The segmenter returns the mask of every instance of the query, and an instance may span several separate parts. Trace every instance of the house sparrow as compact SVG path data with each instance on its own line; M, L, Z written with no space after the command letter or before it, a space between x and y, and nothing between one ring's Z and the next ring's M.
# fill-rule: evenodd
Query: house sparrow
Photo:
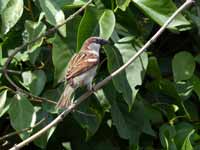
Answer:
M86 40L82 46L82 47L78 53L74 54L74 55L69 62L67 68L65 79L67 82L67 84L56 106L58 108L66 108L72 103L71 100L71 96L73 93L78 87L86 85L88 90L92 90L92 81L96 74L97 67L99 63L99 51L101 46L108 43L108 41L99 37L91 37Z

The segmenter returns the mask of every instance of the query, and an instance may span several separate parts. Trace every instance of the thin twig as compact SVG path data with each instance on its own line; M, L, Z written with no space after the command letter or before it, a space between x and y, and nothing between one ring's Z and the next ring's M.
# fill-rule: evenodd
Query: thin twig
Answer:
M12 136L17 135L30 130L38 126L43 123L46 119L46 117L45 117L42 119L33 126L31 127L25 128L19 131L12 132L1 137L0 136L0 141L2 141Z
M22 73L22 71L19 71L7 69L8 74L9 73L21 75ZM3 69L1 68L0 67L0 72L4 73L3 72Z
M74 111L76 112L87 117L95 117L95 115L94 114L90 114L82 111L76 110Z
M176 11L157 32L139 51L126 63L103 80L104 81L99 82L94 88L94 90L98 90L99 89L110 81L113 77L117 75L122 71L124 70L134 61L154 42L155 42L157 38L161 35L166 28L178 14L193 3L194 3L194 0L186 0L186 2L177 10ZM71 112L83 102L88 97L93 93L92 91L88 91L81 96L64 111L58 116L50 123L45 127L27 139L18 144L17 144L9 150L18 150L20 149L34 140L39 137L46 132L51 128L61 122L65 116L69 114Z
M16 90L17 91L25 94L34 99L36 99L48 102L54 104L56 104L56 102L51 101L53 100L48 100L48 99L36 96L25 90L24 90L21 88L15 83L13 81L9 76L8 73L8 69L7 69L12 60L17 53L21 50L27 47L28 45L33 43L46 36L48 36L56 32L58 28L62 26L71 20L82 11L93 1L91 0L89 0L89 1L74 13L65 19L65 21L60 24L59 24L54 27L50 29L45 33L31 41L23 43L21 46L17 47L14 49L12 54L10 55L6 61L4 66L3 67L3 71L4 75L8 81Z

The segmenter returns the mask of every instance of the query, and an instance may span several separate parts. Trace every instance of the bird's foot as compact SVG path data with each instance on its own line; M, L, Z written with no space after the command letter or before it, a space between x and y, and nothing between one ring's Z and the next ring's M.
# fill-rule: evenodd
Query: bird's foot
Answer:
M92 84L88 86L87 89L92 92L96 92L97 90L95 88L95 84Z

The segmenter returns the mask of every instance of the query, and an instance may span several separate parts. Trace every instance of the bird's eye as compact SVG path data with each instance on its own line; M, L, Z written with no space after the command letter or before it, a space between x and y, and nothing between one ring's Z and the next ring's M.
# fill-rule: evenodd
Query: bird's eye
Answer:
M97 40L96 38L95 43L100 44L100 40L98 38Z

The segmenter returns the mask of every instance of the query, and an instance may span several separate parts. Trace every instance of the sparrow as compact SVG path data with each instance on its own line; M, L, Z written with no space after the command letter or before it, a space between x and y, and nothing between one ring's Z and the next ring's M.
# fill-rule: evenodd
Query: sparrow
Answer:
M81 48L79 52L73 55L68 64L65 77L66 85L64 91L60 97L58 102L56 106L58 108L67 108L72 102L71 97L75 90L79 87L83 86L87 86L88 91L89 90L93 90L93 87L92 82L96 74L97 67L99 63L99 53L101 46L106 44L109 42L108 41L102 38L98 37L89 37L84 43Z

